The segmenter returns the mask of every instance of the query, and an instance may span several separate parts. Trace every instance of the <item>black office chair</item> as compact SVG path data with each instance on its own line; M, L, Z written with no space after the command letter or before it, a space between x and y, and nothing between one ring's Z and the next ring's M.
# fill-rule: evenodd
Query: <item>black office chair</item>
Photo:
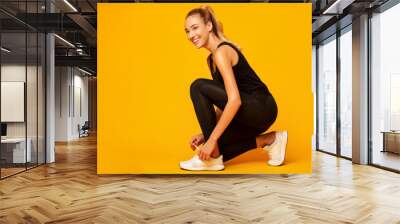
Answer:
M89 136L89 130L90 128L89 121L85 121L84 125L80 127L79 123L78 126L79 134L79 138L81 137L85 137Z

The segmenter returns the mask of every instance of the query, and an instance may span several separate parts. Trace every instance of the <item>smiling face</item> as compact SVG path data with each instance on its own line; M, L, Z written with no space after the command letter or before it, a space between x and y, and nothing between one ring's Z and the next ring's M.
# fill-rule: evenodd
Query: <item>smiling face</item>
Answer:
M212 30L212 26L210 22L206 23L204 23L204 21L202 17L198 14L194 14L187 17L185 21L185 31L187 35L189 41L190 41L194 44L196 48L200 48L204 46L207 42L211 31Z

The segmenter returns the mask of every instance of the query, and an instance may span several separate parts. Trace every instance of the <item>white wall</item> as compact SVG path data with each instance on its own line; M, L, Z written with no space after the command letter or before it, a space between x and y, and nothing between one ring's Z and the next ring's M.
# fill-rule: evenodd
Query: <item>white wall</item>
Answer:
M27 120L23 122L7 122L7 138L24 138L26 134L29 140L30 144L32 159L34 163L38 157L40 163L44 163L45 155L44 157L45 143L44 135L45 133L44 127L45 123L44 112L44 94L45 90L44 83L44 76L41 66L31 65L25 66L25 64L10 63L1 65L1 82L13 82L17 81L26 83L26 109L24 105L22 111L26 110ZM1 110L6 110L11 108L1 108ZM1 97L7 97L6 95Z
M75 105L74 107L75 113L73 113L74 117L74 119L72 119L72 125L73 129L71 134L76 137L78 137L79 133L77 128L78 124L83 125L85 121L88 121L88 77L86 76L84 77L80 75L81 73L76 74L77 69L76 71L75 69L74 82L75 91L74 94ZM78 107L76 106L80 106L81 112L80 112ZM80 99L76 97L80 94ZM80 101L80 105L78 105L79 103L79 99ZM80 93L77 92L80 91Z
M55 141L68 141L68 131L69 127L68 123L69 111L68 112L69 105L68 100L69 102L69 95L68 97L70 79L69 68L65 67L56 67L55 70Z
M78 124L83 125L88 119L88 77L82 75L85 75L75 68L69 67L56 67L55 100L55 121L56 125L55 138L56 141L70 141L79 137L78 128Z
M25 78L26 74L26 69L25 65L11 64L6 64L1 66L1 81L5 82L10 81L26 82ZM7 137L25 137L25 122L7 122ZM36 108L36 88L27 88L27 103L35 102L34 104L26 106L34 107L34 111ZM30 76L36 76L36 66L27 66L27 73L30 86L36 86L36 79ZM37 117L36 113L31 113L31 109L27 115L28 122L34 121L36 124ZM36 125L28 124L28 138L30 133L36 132ZM6 108L1 108L2 110L6 110ZM31 126L34 129L30 130Z
M316 93L317 95L316 88L316 47L314 44L312 47L312 84L313 102L314 100L313 107L313 115L314 113L313 120L313 127L314 129L312 137L312 149L315 150L316 150L316 120L317 122L316 115L317 117L316 110Z

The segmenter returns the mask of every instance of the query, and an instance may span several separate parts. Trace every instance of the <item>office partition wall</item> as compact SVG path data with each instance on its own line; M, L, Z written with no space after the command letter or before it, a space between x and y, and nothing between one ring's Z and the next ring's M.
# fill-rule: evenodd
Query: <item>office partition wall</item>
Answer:
M1 106L1 123L6 125L6 133L3 132L0 146L1 154L1 177L8 176L25 170L27 162L31 162L31 150L30 146L31 140L27 145L26 128L26 82L27 78L26 51L26 32L9 32L11 33L2 32L1 37L2 54L1 59L1 96L2 101ZM13 105L20 105L15 107Z
M0 179L4 178L37 166L45 162L45 46L45 34L35 28L24 22L24 17L29 13L39 13L45 10L41 7L45 1L17 1L19 2L2 1L0 4L1 9L0 14L1 23L0 36L1 54L0 61L1 71L0 75L1 87L1 123L4 128L2 132L2 138L0 146ZM5 9L11 6L15 7L17 14L11 13Z

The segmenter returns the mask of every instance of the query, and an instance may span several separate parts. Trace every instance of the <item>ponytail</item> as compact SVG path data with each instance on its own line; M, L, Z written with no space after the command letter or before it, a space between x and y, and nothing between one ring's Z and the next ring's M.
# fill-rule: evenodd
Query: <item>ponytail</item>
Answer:
M219 38L223 41L228 42L232 44L237 48L240 50L242 49L236 44L226 38L226 37L223 32L223 27L221 22L217 20L215 14L213 10L210 6L206 5L202 5L201 7L193 9L187 14L186 18L190 16L195 14L199 14L203 19L205 23L210 22L212 23L213 29L212 27L212 32Z

